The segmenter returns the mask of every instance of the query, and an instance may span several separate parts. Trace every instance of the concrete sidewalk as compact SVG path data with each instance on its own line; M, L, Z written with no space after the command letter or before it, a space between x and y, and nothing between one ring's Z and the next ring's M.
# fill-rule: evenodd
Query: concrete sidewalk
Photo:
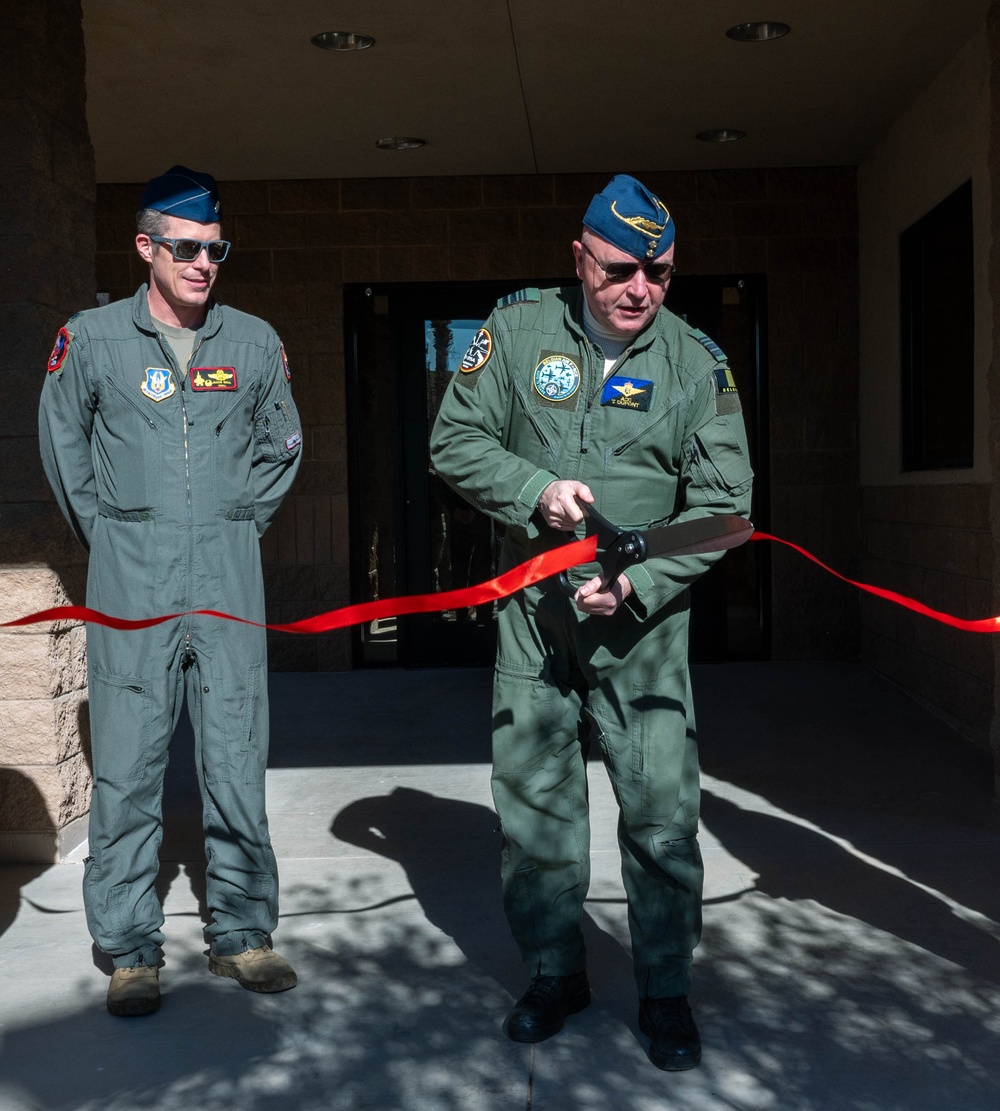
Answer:
M202 934L199 816L187 735L180 735L169 778L161 889L167 918L162 1010L148 1019L114 1019L103 1008L108 977L88 938L80 894L84 848L58 867L0 867L0 1111L229 1111L405 1111L841 1111L995 1111L1000 1101L1000 810L992 797L992 762L860 664L765 664L698 665L695 680L704 781L705 926L692 999L704 1043L703 1067L685 1074L664 1074L649 1064L638 1028L615 834L615 810L602 765L592 762L593 876L586 929L594 1002L555 1037L532 1048L506 1041L499 1025L526 979L502 915L497 874L499 843L489 792L489 678L487 671L388 671L272 676L273 755L268 775L269 811L282 880L281 923L274 942L299 971L299 987L280 996L256 996L208 973Z

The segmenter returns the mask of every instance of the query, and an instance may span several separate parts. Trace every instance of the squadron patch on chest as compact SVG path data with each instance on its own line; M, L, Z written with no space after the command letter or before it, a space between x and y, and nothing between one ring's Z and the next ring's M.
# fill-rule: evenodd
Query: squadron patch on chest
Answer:
M176 388L170 368L160 368L150 367L145 370L145 378L140 387L142 393L155 402L160 402L173 395Z
M235 367L193 367L190 371L190 381L192 389L197 392L235 390L237 386L237 379Z
M620 377L608 378L603 386L601 397L601 406L622 408L645 412L649 411L655 384L651 381Z
M535 369L533 377L534 390L548 402L562 403L574 397L578 392L581 380L581 372L576 363L566 354L552 353L542 357Z

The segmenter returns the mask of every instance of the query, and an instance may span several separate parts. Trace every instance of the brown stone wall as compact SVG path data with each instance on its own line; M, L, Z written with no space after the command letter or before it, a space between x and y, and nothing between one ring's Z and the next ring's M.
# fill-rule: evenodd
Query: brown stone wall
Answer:
M610 174L221 183L225 232L237 245L218 282L219 298L268 319L281 333L291 360L293 390L304 421L305 453L299 481L264 542L269 619L286 621L345 604L348 594L347 474L344 381L343 290L344 283L574 277L569 243L578 235L583 211ZM813 549L848 574L858 570L857 422L857 231L854 169L820 169L641 174L670 207L678 224L678 262L684 272L699 274L767 274L769 301L772 519L758 523ZM856 599L796 557L774 552L774 656L782 658L839 658L858 654ZM145 276L131 245L139 185L103 185L98 188L98 286L114 298L130 294ZM349 636L344 633L318 638L276 637L271 646L271 666L292 671L350 667Z
M56 331L75 310L94 304L94 165L84 112L85 98L82 17L80 0L42 0L14 6L0 44L0 169L0 335L0 366L4 415L0 451L0 621L81 598L84 556L55 509L39 464L37 433L38 397ZM86 753L86 681L83 626L40 626L0 633L0 859L53 860L83 836L82 823L89 806L89 769Z
M989 521L991 489L985 484L869 487L863 491L864 523L863 580L918 600L936 610L964 618L983 618L993 614L993 542ZM984 747L988 745L993 709L994 637L956 630L869 595L862 603L863 659L947 719L963 735Z

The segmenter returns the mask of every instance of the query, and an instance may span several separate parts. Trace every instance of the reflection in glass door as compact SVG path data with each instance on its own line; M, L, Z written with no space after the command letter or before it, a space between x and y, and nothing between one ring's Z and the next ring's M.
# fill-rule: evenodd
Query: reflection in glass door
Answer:
M495 577L501 528L458 495L428 465L428 529L430 538L432 589L437 592L461 589L480 584ZM479 318L473 320L451 319L423 320L426 376L426 429L428 440L442 400L452 377L483 321ZM470 623L482 630L496 620L495 602L471 607L464 606L431 615L431 624L455 622L458 627ZM494 633L466 635L463 629L457 627L449 638L462 651L475 650L479 640L493 647Z
M485 582L496 575L501 528L460 498L431 470L428 453L429 435L449 382L475 334L500 296L514 289L512 284L485 283L476 285L349 288L345 294L351 420L352 598L363 600L453 590ZM495 603L396 618L356 629L356 653L359 663L405 666L490 666L496 653Z

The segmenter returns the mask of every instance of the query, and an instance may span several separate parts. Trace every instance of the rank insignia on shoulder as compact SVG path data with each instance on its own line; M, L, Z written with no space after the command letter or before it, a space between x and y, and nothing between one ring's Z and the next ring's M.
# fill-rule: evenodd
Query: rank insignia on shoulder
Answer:
M197 392L212 391L235 390L237 386L237 379L235 367L193 367L190 371L190 381L192 389Z
M533 379L534 390L548 402L562 403L574 397L579 389L581 378L581 373L578 366L569 356L555 353L543 356L535 368Z
M506 295L498 299L497 303L497 307L503 309L524 302L536 302L540 300L540 290L536 287L529 287Z
M286 381L290 381L291 377L290 369L288 359L282 342L279 346L279 351L285 377Z
M482 326L475 334L461 362L459 369L464 374L468 374L480 369L488 360L492 352L492 339L489 330Z
M616 376L608 379L603 386L601 397L601 406L617 407L645 412L649 411L653 395L654 385L653 381L625 378Z
M695 339L719 362L727 362L727 357L718 345L708 336L699 330L692 328L691 335Z
M61 373L61 369L69 347L70 335L66 327L62 327L57 334L54 346L48 360L47 367L47 373Z
M176 387L172 377L172 369L150 367L145 370L145 378L140 387L142 393L155 402L159 402L173 395Z

